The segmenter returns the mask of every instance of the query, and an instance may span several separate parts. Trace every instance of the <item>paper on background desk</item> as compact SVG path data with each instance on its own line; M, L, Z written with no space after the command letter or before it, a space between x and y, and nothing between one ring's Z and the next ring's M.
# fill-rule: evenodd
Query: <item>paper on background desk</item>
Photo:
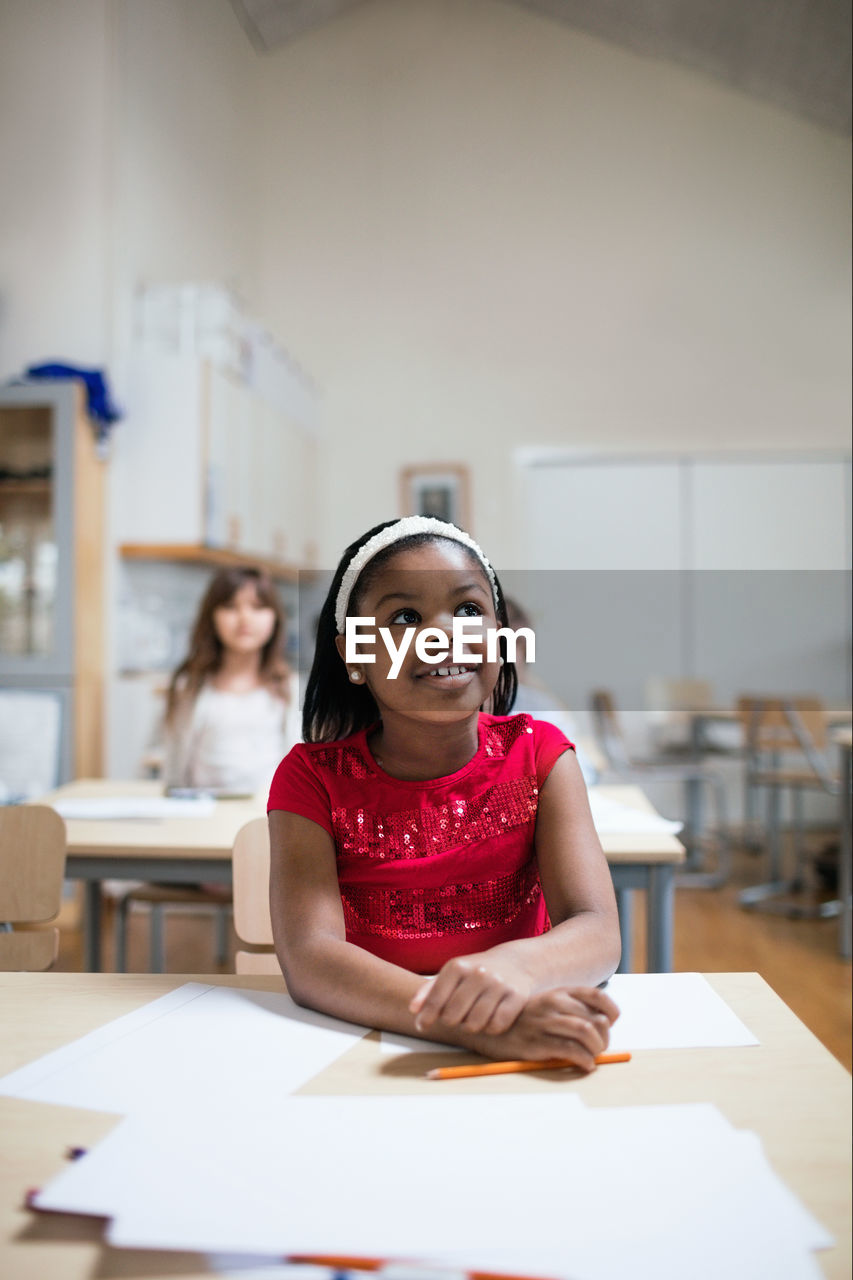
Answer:
M625 833L650 834L676 834L684 827L681 821L669 820L656 813L641 809L631 807L612 798L601 794L594 790L589 792L590 806L594 824L599 834L618 834Z
M615 974L604 989L620 1008L620 1017L612 1028L609 1051L618 1052L652 1049L725 1047L757 1045L759 1041L701 974L685 972L661 974ZM382 1053L453 1051L452 1047L437 1042L384 1032L381 1036Z
M287 994L189 983L0 1079L0 1095L122 1114L161 1105L163 1099L192 1099L194 1105L208 1107L208 1119L217 1117L223 1100L249 1088L260 1096L288 1094L321 1071L366 1034L367 1029L298 1007Z
M456 1267L586 1280L622 1280L625 1275L653 1275L659 1280L735 1280L812 1280L818 1273L809 1252L832 1241L769 1168L756 1135L737 1132L711 1104L586 1109L577 1095L466 1097L437 1094L433 1097L234 1097L212 1124L208 1113L183 1106L126 1119L88 1155L68 1167L36 1197L38 1207L111 1217L107 1235L112 1245L275 1254L335 1254L419 1260Z
M198 818L211 816L216 811L216 801L211 795L183 798L160 796L71 797L53 802L51 806L64 818L75 820L120 820L157 819L188 817Z

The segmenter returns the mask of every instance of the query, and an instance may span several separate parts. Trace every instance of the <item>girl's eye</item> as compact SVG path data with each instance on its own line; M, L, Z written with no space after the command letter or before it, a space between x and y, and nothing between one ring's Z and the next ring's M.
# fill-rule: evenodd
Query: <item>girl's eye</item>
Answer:
M390 619L391 625L416 625L421 619L417 611L411 608L403 608L396 613Z
M457 607L455 611L455 616L483 616L484 611L479 605L472 601L467 601Z

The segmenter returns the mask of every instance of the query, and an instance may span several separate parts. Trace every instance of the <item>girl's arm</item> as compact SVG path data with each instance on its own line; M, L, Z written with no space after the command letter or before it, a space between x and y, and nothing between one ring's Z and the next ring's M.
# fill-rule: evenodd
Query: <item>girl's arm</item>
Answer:
M424 979L347 942L332 838L321 826L302 816L273 809L269 815L271 850L270 904L276 950L289 992L296 1002L353 1022L412 1035L423 1034L410 1007ZM546 992L529 1002L530 1008L502 1035L440 1021L433 1030L435 1038L497 1059L563 1057L584 1070L592 1069L594 1055L606 1048L609 1026L616 1015L615 1007L601 991L583 990Z
M536 848L541 882L553 929L539 937L514 941L448 962L434 981L423 983L411 1006L419 1029L425 1033L436 1024L500 1034L510 1028L533 996L543 992L580 983L595 986L611 976L619 961L621 948L616 903L610 872L593 824L585 786L574 752L568 751L558 758L540 791L536 830Z

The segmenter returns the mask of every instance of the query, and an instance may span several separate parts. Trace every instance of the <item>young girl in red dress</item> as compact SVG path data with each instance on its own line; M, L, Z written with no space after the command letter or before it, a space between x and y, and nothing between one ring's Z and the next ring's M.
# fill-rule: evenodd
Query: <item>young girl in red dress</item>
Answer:
M598 985L614 972L621 949L612 880L591 819L586 790L571 744L553 725L510 713L517 679L502 636L498 652L488 655L486 632L508 624L500 583L482 551L464 531L434 518L417 516L380 524L346 549L320 616L314 662L304 702L303 737L276 771L270 792L271 904L276 947L289 992L298 1002L354 1022L443 1041L495 1059L565 1058L584 1071L592 1070L619 1010ZM466 640L466 651L483 659L469 664L418 656L414 638L430 627L451 636L454 618L482 619L482 639ZM346 661L346 617L362 618L360 652L374 654L375 661ZM386 628L397 650L413 632L398 670L378 628Z

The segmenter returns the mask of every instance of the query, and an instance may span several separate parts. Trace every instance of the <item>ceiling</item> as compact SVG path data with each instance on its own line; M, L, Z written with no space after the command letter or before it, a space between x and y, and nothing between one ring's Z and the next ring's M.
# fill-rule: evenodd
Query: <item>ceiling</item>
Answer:
M548 15L558 21L653 58L666 59L692 67L728 83L753 96L803 116L831 130L848 135L851 131L851 0L501 0ZM357 6L366 0L230 0L253 46L260 52L268 52Z

